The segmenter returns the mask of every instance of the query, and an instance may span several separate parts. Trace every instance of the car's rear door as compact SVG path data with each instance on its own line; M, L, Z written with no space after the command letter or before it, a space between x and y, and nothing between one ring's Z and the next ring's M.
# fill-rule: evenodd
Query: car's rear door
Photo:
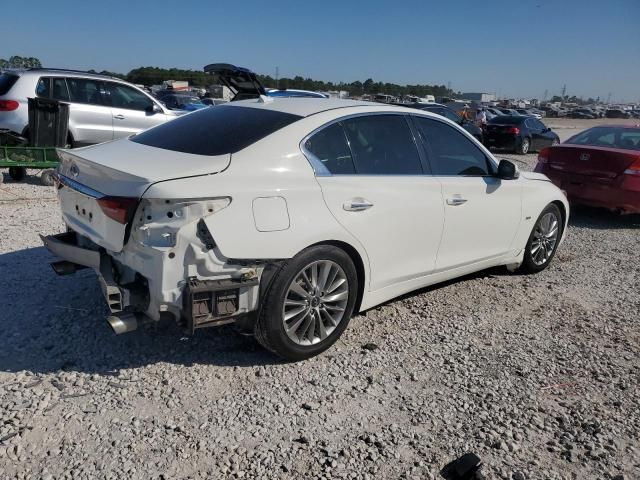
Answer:
M139 132L165 122L168 118L166 114L160 112L154 111L155 104L153 100L142 92L129 86L119 83L106 81L105 83L107 96L111 107L114 138L122 138Z
M74 135L74 145L79 146L105 142L113 139L113 132L111 108L106 103L103 80L77 77L67 77L66 81L68 88L70 106L69 107L69 127Z
M359 241L367 253L371 273L368 290L375 291L423 276L433 271L443 225L443 211L440 182L425 172L424 160L405 114L368 114L349 117L325 127L307 139L304 144L305 152L320 169L316 171L326 204L338 222Z
M448 270L501 256L509 252L521 219L521 187L518 181L502 180L493 175L495 167L482 150L459 129L439 119L413 116L415 126L426 147L434 177L442 186L444 216L445 222L436 265L437 270Z

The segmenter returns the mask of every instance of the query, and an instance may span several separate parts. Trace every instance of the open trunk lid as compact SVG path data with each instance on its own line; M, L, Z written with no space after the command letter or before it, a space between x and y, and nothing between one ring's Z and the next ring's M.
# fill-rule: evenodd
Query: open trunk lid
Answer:
M208 156L183 153L147 146L124 139L96 146L72 150L59 150L61 162L58 171L60 183L58 193L64 221L75 231L110 251L119 252L124 244L128 223L136 209L140 198L151 184L167 180L217 173L227 168L231 155Z
M254 72L246 68L224 63L215 63L204 66L204 72L209 73L215 76L217 80L232 90L234 94L233 101L257 98L261 95L265 95L266 91L258 79Z
M576 174L598 183L610 183L625 171L632 163L640 158L640 152L636 151L603 147L568 144L562 144L548 148L548 163L550 169L563 173Z

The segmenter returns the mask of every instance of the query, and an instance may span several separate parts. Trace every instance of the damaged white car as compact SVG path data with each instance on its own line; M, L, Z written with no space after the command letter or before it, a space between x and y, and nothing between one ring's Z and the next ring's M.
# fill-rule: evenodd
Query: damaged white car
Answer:
M117 334L132 330L142 323L171 319L189 331L234 322L243 331L254 333L262 345L284 358L296 360L311 357L333 345L354 314L416 289L498 265L537 273L548 265L566 233L569 208L565 195L541 174L519 173L514 164L503 159L499 164L489 151L458 126L440 116L402 107L331 99L270 99L262 97L201 110L128 138L91 147L61 151L62 160L57 175L58 194L68 233L42 238L49 250L63 260L52 263L57 274L68 274L86 266L96 271L112 314L108 319Z

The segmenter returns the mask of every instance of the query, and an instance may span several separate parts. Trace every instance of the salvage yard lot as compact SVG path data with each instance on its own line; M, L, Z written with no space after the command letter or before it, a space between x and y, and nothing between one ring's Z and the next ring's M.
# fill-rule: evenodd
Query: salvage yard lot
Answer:
M548 269L535 276L510 275L498 268L412 294L354 317L344 335L328 353L297 364L282 363L259 347L252 338L236 335L232 326L202 331L193 337L182 337L174 327L149 328L117 338L103 320L107 313L95 276L86 270L69 277L57 278L47 263L52 260L37 236L63 231L54 190L39 185L35 176L32 183L0 185L0 306L0 469L3 478L204 478L439 478L438 471L449 461L470 450L483 459L485 478L568 479L572 478L633 479L640 469L640 297L639 216L620 217L596 209L573 209L567 239ZM593 124L634 121L551 119L546 121L564 139ZM516 161L522 169L532 169L537 155L496 154Z

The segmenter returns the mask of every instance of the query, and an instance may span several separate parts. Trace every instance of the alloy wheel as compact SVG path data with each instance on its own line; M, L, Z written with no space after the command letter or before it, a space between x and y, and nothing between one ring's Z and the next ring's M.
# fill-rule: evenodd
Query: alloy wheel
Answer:
M522 147L521 149L523 154L527 154L529 149L530 144L528 139L526 138L522 140Z
M558 219L554 213L548 212L541 218L535 228L533 238L530 249L531 257L534 263L539 266L543 265L549 260L553 253L558 239L559 231L559 223Z
M282 313L283 326L288 337L295 343L303 346L316 344L327 338L343 320L349 297L349 285L347 277L343 269L335 262L328 260L313 261L303 268L293 279L286 293Z

